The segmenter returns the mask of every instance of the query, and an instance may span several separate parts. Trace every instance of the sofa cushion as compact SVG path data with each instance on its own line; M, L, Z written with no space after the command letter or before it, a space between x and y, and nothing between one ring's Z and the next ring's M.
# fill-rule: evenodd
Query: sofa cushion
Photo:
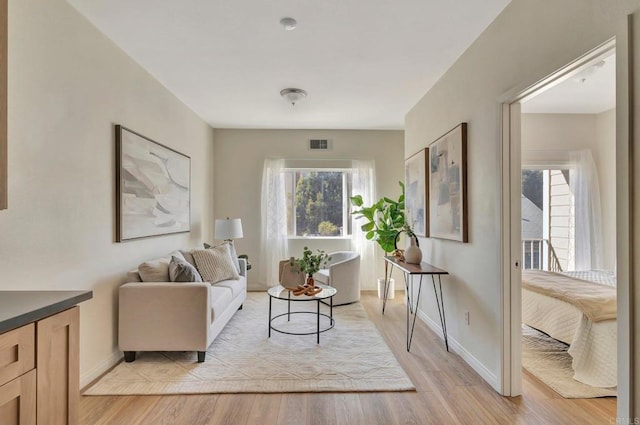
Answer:
M227 288L231 293L234 299L246 290L246 278L242 277L237 280L225 280L212 285L214 287L223 288Z
M231 258L229 248L227 244L223 244L210 249L196 249L192 251L196 264L198 270L204 281L212 283L216 283L225 280L232 279L237 280L239 276L238 272Z
M232 300L232 295L231 291L227 288L219 287L212 286L210 289L211 304L212 314L212 321L216 320L219 317L223 314L228 307Z
M142 282L169 282L169 258L159 258L153 260L145 261L138 266L138 270Z
M330 276L329 269L320 269L318 272L313 275L314 280L318 282L319 283L325 284L329 284L330 278Z
M169 264L169 276L171 282L202 282L202 279L196 268L187 262L184 258L180 258L174 255L173 255Z

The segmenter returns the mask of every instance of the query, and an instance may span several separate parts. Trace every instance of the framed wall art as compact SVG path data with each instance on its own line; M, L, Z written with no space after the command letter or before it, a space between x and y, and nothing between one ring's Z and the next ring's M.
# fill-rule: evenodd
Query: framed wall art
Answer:
M467 181L466 169L467 163L467 123L461 123L429 146L429 195L429 231L430 237L453 240L468 243Z
M117 193L116 212L116 238L117 242L149 237L190 231L190 157L169 148L122 126L116 125L116 170L117 178L116 189Z
M427 208L428 190L427 179L427 167L428 149L425 148L411 156L405 161L405 219L407 224L410 225L413 231L416 235L425 237L429 235L429 211Z

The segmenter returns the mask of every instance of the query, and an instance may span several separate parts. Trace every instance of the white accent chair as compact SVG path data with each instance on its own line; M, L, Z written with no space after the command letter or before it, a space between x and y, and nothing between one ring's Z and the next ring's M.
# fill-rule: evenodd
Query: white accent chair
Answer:
M327 264L327 268L319 270L313 277L316 282L328 285L337 288L337 293L333 299L333 305L336 306L358 302L360 299L360 254L350 251L339 251L327 254L332 258Z

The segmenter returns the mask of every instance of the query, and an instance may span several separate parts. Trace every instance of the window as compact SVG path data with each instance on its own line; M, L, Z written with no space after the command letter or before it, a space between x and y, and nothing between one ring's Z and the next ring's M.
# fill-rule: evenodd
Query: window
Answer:
M335 237L346 236L350 234L349 198L351 187L351 172L347 169L287 169L286 174L287 212L287 224L289 236L310 237Z
M574 223L575 219L569 183L569 169L522 169L522 196L521 201L523 264L523 269L539 269L555 271L565 271L573 268L574 260Z

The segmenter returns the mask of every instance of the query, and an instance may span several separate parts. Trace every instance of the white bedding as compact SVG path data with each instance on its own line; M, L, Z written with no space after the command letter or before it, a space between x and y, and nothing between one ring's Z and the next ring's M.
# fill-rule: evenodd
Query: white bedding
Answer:
M574 379L587 384L598 387L615 387L617 383L617 356L616 349L617 343L616 320L606 320L592 323L578 308L571 304L556 298L547 296L522 288L522 313L523 323L542 331L557 339L570 345L569 352L573 359Z

